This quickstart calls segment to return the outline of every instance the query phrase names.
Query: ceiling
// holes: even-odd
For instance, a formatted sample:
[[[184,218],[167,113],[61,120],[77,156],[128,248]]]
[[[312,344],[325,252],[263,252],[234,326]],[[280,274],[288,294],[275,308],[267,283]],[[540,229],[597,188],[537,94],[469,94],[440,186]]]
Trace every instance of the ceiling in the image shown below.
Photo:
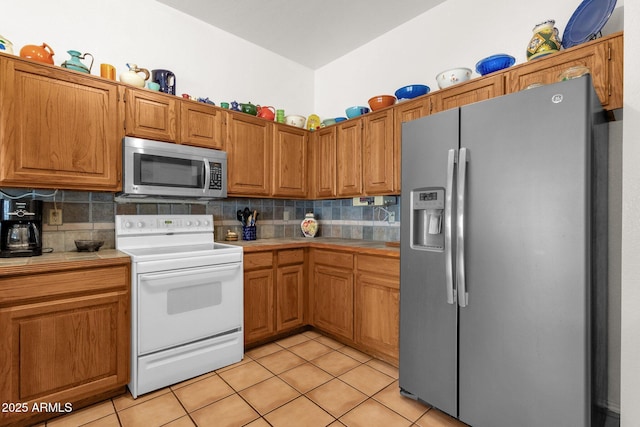
[[[380,0],[321,0],[317,1],[289,0],[157,0],[160,2],[298,63],[312,69],[317,69],[329,63],[434,7],[446,0],[404,0],[400,1]]]

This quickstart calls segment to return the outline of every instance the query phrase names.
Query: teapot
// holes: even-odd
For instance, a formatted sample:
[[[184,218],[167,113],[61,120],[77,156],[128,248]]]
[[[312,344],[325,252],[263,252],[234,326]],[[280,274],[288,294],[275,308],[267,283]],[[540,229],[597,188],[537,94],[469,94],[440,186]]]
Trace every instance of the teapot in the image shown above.
[[[239,104],[235,101],[233,101],[232,100],[230,109],[233,111],[240,111]]]
[[[61,67],[85,73],[90,74],[94,59],[92,55],[89,53],[82,54],[78,51],[70,50],[66,52],[72,57],[68,60],[64,61],[61,65]],[[88,67],[81,62],[80,63],[80,59],[84,59],[87,55],[91,57],[91,62]]]
[[[257,116],[263,118],[267,120],[273,121],[275,117],[275,111],[274,107],[270,106],[266,106],[262,107],[261,106],[257,106]]]
[[[248,114],[255,116],[257,115],[257,111],[256,106],[252,104],[250,102],[246,104],[240,104],[241,111]]]
[[[53,57],[55,53],[50,46],[45,43],[40,46],[34,45],[26,45],[21,48],[19,56],[25,58],[53,65],[54,64]]]
[[[138,68],[137,64],[126,64],[129,70],[120,74],[119,78],[121,82],[135,86],[143,88],[145,85],[146,80],[148,80],[150,76],[149,70],[142,68]],[[139,73],[144,73],[144,78],[138,74]]]

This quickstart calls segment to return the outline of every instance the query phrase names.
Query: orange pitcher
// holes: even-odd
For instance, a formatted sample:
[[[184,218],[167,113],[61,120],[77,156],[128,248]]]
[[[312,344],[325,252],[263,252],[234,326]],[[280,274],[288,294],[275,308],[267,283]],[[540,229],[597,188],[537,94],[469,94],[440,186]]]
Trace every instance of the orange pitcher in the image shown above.
[[[49,64],[54,64],[53,56],[54,52],[51,47],[44,43],[40,46],[34,45],[26,45],[21,48],[20,53],[20,57],[21,57]]]

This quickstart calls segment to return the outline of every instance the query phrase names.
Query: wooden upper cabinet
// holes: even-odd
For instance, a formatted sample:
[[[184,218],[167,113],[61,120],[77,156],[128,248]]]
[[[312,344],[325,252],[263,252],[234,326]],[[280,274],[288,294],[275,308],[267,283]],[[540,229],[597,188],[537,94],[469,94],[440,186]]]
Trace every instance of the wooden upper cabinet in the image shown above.
[[[313,170],[312,181],[311,186],[314,198],[332,198],[336,196],[336,150],[337,126],[331,126],[326,128],[322,128],[312,133],[311,138],[311,155]]]
[[[506,92],[511,93],[526,89],[529,85],[537,83],[546,84],[557,82],[560,74],[569,68],[575,66],[585,66],[590,69],[594,87],[604,108],[610,110],[622,107],[623,59],[623,36],[621,32],[570,48],[559,53],[545,56],[511,68],[507,73],[507,85]]]
[[[274,126],[273,149],[273,196],[284,197],[303,198],[307,196],[308,190],[308,152],[307,152],[309,133],[305,130],[291,126],[278,125]]]
[[[453,86],[436,92],[433,95],[435,106],[434,112],[442,111],[485,100],[505,94],[504,83],[504,74],[495,75],[483,77],[471,80],[462,84]]]
[[[171,142],[178,142],[178,123],[180,111],[179,98],[161,93],[154,92],[144,89],[136,89],[128,87],[125,94],[126,112],[125,130],[127,135],[155,140]]]
[[[227,115],[227,135],[226,148],[228,155],[228,196],[267,196],[271,195],[272,165],[272,153],[273,123],[244,113],[229,113]]]
[[[394,113],[393,109],[385,109],[385,110],[368,114],[364,118],[364,127],[362,160],[363,170],[363,181],[364,193],[368,195],[385,194],[394,193],[395,154],[394,143]]]
[[[431,114],[433,96],[427,96],[399,103],[394,106],[394,112],[395,116],[394,123],[394,193],[401,193],[401,161],[402,123],[414,120]]]
[[[207,148],[223,150],[225,148],[224,139],[224,112],[217,108],[206,104],[185,100],[180,100],[180,143]]]
[[[73,189],[104,191],[120,191],[121,163],[122,113],[118,101],[118,85],[114,82],[48,65],[43,65],[13,57],[0,55],[0,186]]]
[[[358,196],[362,195],[362,144],[363,122],[362,118],[348,120],[337,124],[337,148],[336,152],[337,162],[337,189],[336,194],[341,197]]]

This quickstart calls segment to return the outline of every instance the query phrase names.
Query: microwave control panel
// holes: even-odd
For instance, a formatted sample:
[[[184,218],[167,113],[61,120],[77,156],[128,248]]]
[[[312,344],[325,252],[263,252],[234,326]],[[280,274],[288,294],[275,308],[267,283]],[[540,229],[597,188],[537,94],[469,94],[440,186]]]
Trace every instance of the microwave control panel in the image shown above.
[[[210,178],[209,189],[218,190],[222,190],[223,186],[223,179],[222,175],[223,171],[222,163],[218,162],[210,162]]]

